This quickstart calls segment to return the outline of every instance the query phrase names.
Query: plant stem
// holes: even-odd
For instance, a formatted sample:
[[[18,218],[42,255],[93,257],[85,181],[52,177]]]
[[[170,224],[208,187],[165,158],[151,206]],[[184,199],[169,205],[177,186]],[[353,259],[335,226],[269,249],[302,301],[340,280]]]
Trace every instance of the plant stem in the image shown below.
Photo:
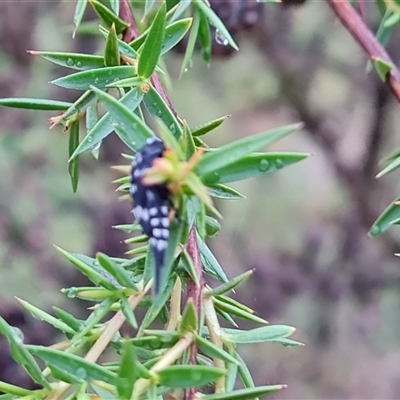
[[[136,22],[134,19],[131,8],[129,2],[129,0],[120,0],[120,18],[126,22],[129,23],[129,27],[126,30],[123,35],[123,41],[127,43],[131,42],[133,40],[137,37],[139,36],[139,32],[137,28]]]
[[[400,72],[385,49],[375,37],[352,6],[347,1],[341,0],[328,0],[328,3],[336,15],[344,26],[365,51],[369,56],[371,60],[379,59],[391,65],[392,67],[388,73],[385,81],[388,86],[399,102],[400,102]]]
[[[188,299],[192,299],[195,307],[196,313],[199,319],[201,318],[202,308],[201,309],[202,301],[202,291],[203,287],[202,274],[202,265],[199,251],[197,241],[197,234],[195,226],[193,226],[190,232],[187,245],[186,246],[187,251],[192,260],[199,282],[198,286],[193,280],[189,279],[188,284]],[[198,351],[196,343],[193,343],[190,350],[190,364],[195,365],[197,364],[197,353]],[[185,391],[184,400],[192,400],[195,398],[196,390],[195,388],[190,388]]]

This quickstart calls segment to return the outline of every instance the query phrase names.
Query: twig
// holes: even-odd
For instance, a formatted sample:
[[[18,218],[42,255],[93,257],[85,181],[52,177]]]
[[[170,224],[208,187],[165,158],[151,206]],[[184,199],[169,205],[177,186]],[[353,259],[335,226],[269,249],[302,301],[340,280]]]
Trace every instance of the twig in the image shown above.
[[[139,32],[137,28],[137,25],[135,20],[128,0],[120,0],[120,18],[129,24],[129,26],[126,30],[123,35],[123,41],[127,43],[131,42],[133,40],[137,37],[139,36]]]
[[[129,26],[126,30],[123,35],[123,42],[129,43],[139,36],[140,34],[135,20],[128,0],[120,0],[120,18],[129,24]],[[175,115],[177,115],[176,111],[173,106],[162,85],[157,73],[154,73],[150,80],[154,87],[164,100]]]
[[[371,60],[380,59],[392,66],[392,70],[387,74],[386,83],[399,102],[400,102],[400,72],[383,46],[378,41],[368,27],[364,23],[356,11],[347,1],[341,0],[328,0],[328,3],[341,22],[349,32],[365,51],[369,56]]]
[[[195,226],[193,226],[188,239],[187,248],[188,253],[192,260],[199,280],[199,286],[190,279],[188,285],[188,298],[192,298],[197,312],[198,317],[200,317],[201,311],[202,283],[202,266],[197,241],[197,236]],[[138,36],[139,32],[131,9],[128,0],[120,0],[120,16],[124,21],[129,23],[129,27],[124,34],[123,40],[128,43]],[[157,73],[154,73],[151,79],[151,83],[175,115],[178,116],[171,102],[162,85]],[[197,364],[197,347],[195,343],[192,343],[190,347],[190,364]],[[195,389],[188,389],[185,394],[185,400],[190,400],[194,399],[196,391]]]
[[[188,299],[192,298],[198,318],[200,318],[201,312],[202,290],[203,286],[202,275],[202,265],[199,251],[197,241],[197,235],[195,226],[193,226],[190,232],[186,248],[188,253],[192,260],[197,275],[199,279],[199,284],[197,285],[193,280],[189,279],[188,286]],[[197,353],[198,351],[196,343],[192,343],[190,350],[190,363],[196,366],[197,362]],[[195,398],[196,388],[189,388],[185,393],[184,400],[191,400]]]

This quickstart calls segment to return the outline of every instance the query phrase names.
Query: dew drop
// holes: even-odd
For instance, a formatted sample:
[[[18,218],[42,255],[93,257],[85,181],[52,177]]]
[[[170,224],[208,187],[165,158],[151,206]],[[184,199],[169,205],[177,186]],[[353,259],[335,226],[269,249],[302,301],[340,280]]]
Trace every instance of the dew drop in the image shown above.
[[[157,114],[157,116],[161,117],[163,113],[162,112],[161,110],[158,110],[156,114]]]
[[[98,84],[99,83],[99,79],[97,76],[94,81],[95,84]]]
[[[114,78],[113,82],[118,82],[120,80],[117,76],[116,78]]]
[[[73,288],[70,288],[65,292],[68,298],[75,298],[77,296],[78,290],[76,287],[71,287]]]
[[[219,44],[224,46],[228,45],[228,39],[217,29],[215,33],[215,41]]]
[[[269,171],[268,170],[270,166],[270,165],[268,161],[269,160],[264,159],[260,161],[259,166],[259,170],[263,172]]]
[[[157,103],[155,102],[152,103],[153,107],[157,107]]]
[[[207,183],[211,184],[215,184],[219,182],[220,178],[220,175],[216,172],[210,173],[212,174],[207,175]]]
[[[86,370],[83,368],[77,368],[76,372],[76,376],[81,379],[84,380],[86,379],[87,375]]]
[[[82,67],[82,63],[79,61],[77,61],[76,65],[79,69],[80,68]]]
[[[68,58],[66,62],[67,65],[69,66],[73,66],[74,64],[74,63],[73,59],[69,58]]]
[[[90,135],[88,138],[87,136],[87,141],[88,143],[92,143],[93,141],[93,139]]]
[[[283,160],[277,159],[275,162],[275,166],[277,169],[281,169],[284,165],[282,161]]]
[[[169,126],[169,130],[173,133],[176,133],[176,128],[174,124],[173,123]]]
[[[91,149],[93,151],[98,151],[100,149],[101,145],[101,141],[100,141],[94,145]]]

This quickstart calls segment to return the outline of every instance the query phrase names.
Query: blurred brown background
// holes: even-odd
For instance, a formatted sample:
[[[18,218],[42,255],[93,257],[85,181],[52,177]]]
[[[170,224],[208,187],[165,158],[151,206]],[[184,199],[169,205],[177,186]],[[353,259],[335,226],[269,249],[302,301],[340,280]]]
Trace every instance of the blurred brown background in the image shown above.
[[[255,276],[236,295],[272,323],[283,323],[299,328],[294,337],[307,345],[300,348],[286,348],[275,345],[254,345],[240,349],[250,366],[257,384],[287,383],[289,388],[276,395],[275,399],[400,399],[400,264],[392,254],[400,249],[399,237],[395,229],[377,239],[369,239],[366,234],[373,221],[400,190],[395,173],[377,181],[378,160],[400,145],[396,129],[400,122],[400,107],[373,73],[366,74],[367,60],[324,2],[310,1],[297,8],[268,3],[262,10],[254,5],[260,22],[246,33],[240,32],[248,1],[230,2],[230,26],[240,45],[239,54],[213,60],[210,69],[196,55],[193,65],[181,80],[177,80],[182,59],[178,53],[170,53],[166,61],[171,75],[172,99],[180,115],[193,126],[226,114],[233,114],[222,127],[207,138],[211,144],[218,144],[284,124],[303,121],[306,129],[276,144],[272,150],[311,152],[311,158],[285,170],[254,180],[240,182],[236,187],[248,196],[246,201],[218,203],[224,217],[222,233],[209,242],[230,277],[250,268],[256,268]],[[104,251],[113,256],[124,254],[123,236],[113,231],[109,226],[130,221],[129,204],[118,202],[111,182],[115,177],[108,169],[125,149],[114,137],[106,140],[98,162],[89,154],[83,155],[80,188],[76,195],[72,194],[67,173],[67,135],[58,129],[49,130],[47,120],[52,114],[0,108],[0,312],[8,321],[24,330],[27,342],[49,343],[55,340],[51,329],[22,313],[13,296],[18,296],[48,310],[54,304],[84,316],[83,304],[65,299],[59,291],[64,286],[82,284],[82,279],[56,253],[52,245],[56,244],[68,250],[92,255],[97,251]],[[24,1],[0,2],[0,97],[43,97],[73,101],[79,93],[59,90],[46,82],[68,72],[26,53],[26,49],[99,52],[101,42],[89,35],[70,40],[74,2]],[[11,366],[6,343],[0,340],[0,380],[30,385],[24,373]],[[395,61],[400,61],[398,29],[388,47]],[[379,18],[371,3],[367,21],[375,31]],[[231,52],[221,46],[214,51],[221,55]]]

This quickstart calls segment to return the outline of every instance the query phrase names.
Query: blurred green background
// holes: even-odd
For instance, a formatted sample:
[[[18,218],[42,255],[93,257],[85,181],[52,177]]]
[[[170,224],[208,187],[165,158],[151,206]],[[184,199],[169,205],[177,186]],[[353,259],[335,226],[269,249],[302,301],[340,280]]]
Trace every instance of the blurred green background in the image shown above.
[[[254,277],[234,295],[272,323],[281,323],[298,327],[295,337],[307,345],[300,348],[286,348],[275,345],[254,345],[240,349],[258,384],[287,383],[289,388],[275,395],[275,399],[400,399],[400,264],[392,254],[400,250],[399,235],[395,229],[379,238],[369,239],[366,234],[372,223],[400,190],[396,172],[378,181],[374,177],[379,170],[378,161],[400,144],[397,131],[400,121],[400,107],[373,73],[367,73],[367,59],[324,2],[311,1],[299,7],[284,7],[278,4],[265,4],[256,26],[249,32],[234,32],[241,48],[236,55],[214,59],[208,68],[197,54],[191,68],[178,80],[182,56],[172,51],[165,60],[170,74],[170,95],[179,114],[194,126],[226,114],[233,114],[222,127],[207,137],[208,143],[216,145],[285,124],[304,121],[304,129],[272,147],[276,151],[298,151],[312,153],[308,159],[282,171],[235,185],[248,199],[238,202],[218,202],[223,217],[221,234],[209,243],[230,277],[255,267]],[[51,330],[22,313],[13,296],[18,296],[48,310],[55,304],[84,316],[84,304],[66,299],[59,291],[63,287],[84,282],[71,267],[57,255],[53,243],[71,251],[91,255],[100,250],[117,257],[125,252],[124,235],[113,230],[110,226],[131,221],[130,204],[118,200],[112,180],[117,177],[108,167],[121,162],[120,153],[128,150],[114,137],[106,139],[97,162],[89,153],[81,157],[81,178],[78,194],[72,193],[67,172],[68,134],[57,128],[49,131],[47,119],[53,114],[0,108],[0,313],[24,331],[27,342],[52,343],[55,339]],[[79,96],[77,92],[60,90],[46,82],[70,72],[27,54],[25,50],[100,52],[102,43],[97,37],[80,35],[71,41],[71,25],[75,1],[26,1],[0,2],[0,97],[41,97],[73,101]],[[0,380],[28,383],[23,373],[12,367],[5,342],[0,341]],[[388,46],[393,59],[399,61],[398,30]],[[379,20],[372,3],[368,5],[368,23],[374,31]],[[232,12],[249,2],[231,1]],[[229,28],[233,30],[243,14],[238,13]]]

